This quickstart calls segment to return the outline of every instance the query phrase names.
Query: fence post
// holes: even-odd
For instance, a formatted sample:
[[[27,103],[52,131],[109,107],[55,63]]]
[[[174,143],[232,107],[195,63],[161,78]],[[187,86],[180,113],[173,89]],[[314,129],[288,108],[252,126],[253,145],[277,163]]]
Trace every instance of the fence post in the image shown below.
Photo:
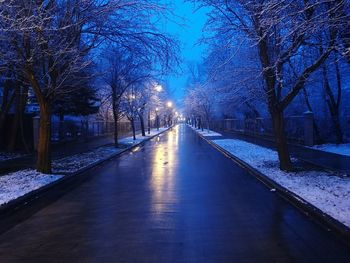
[[[39,137],[39,133],[40,117],[38,116],[36,116],[32,118],[33,124],[33,146],[34,150],[37,150],[38,146]]]
[[[304,144],[307,146],[313,146],[314,144],[314,128],[313,126],[314,116],[313,112],[309,111],[305,112],[304,111],[303,117],[304,115]]]

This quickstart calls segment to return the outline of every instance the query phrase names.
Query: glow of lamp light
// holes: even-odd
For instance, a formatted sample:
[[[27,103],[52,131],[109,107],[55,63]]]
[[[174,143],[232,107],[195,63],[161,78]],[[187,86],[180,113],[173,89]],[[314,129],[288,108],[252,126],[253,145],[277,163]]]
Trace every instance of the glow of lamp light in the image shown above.
[[[173,105],[174,104],[170,101],[167,102],[167,107],[171,108]]]
[[[161,92],[163,88],[162,87],[161,85],[157,85],[156,84],[155,89],[157,92]]]

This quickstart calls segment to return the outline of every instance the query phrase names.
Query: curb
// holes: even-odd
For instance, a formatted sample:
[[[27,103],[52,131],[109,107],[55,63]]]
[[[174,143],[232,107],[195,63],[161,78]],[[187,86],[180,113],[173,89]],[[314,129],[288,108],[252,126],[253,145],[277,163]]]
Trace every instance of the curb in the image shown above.
[[[170,130],[169,128],[155,135],[149,137],[140,142],[126,148],[105,158],[84,167],[73,173],[66,174],[61,178],[44,186],[30,192],[7,203],[0,206],[0,234],[6,231],[40,209],[76,187],[86,180],[92,177],[94,175],[85,176],[85,173],[114,158],[120,157],[122,155],[131,151],[137,147],[141,146],[152,139]],[[44,205],[42,205],[37,209],[33,208],[34,204],[43,201]],[[52,193],[53,197],[48,200],[42,200],[46,197],[49,197]],[[26,211],[27,209],[30,215],[26,215]],[[15,218],[18,213],[20,218]],[[9,217],[14,216],[14,221]]]
[[[302,198],[269,178],[265,175],[259,171],[242,160],[235,156],[229,152],[203,136],[194,130],[196,134],[221,153],[247,171],[266,186],[270,189],[275,189],[278,194],[290,203],[297,208],[304,214],[327,230],[336,234],[348,245],[350,245],[350,228],[346,226],[337,220],[327,214]]]

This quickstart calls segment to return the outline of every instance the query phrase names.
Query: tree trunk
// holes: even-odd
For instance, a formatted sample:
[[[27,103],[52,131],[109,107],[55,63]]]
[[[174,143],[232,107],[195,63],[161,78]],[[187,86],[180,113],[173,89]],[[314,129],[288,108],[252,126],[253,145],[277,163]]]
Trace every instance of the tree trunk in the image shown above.
[[[47,103],[40,105],[40,114],[39,135],[38,148],[37,171],[40,172],[48,174],[52,173],[51,172],[51,140],[51,112],[50,105]]]
[[[117,119],[115,119],[114,124],[115,124],[114,127],[114,144],[117,149],[119,146],[119,129],[118,131],[119,125],[119,120]]]
[[[118,131],[119,123],[119,108],[120,106],[117,99],[117,93],[116,88],[114,85],[112,88],[112,107],[114,122],[114,144],[117,149],[119,146],[119,129]]]
[[[276,145],[277,150],[280,163],[280,169],[286,171],[291,171],[293,168],[288,149],[287,139],[286,138],[284,128],[284,119],[283,112],[274,112],[271,114],[272,118],[274,131],[275,135]]]
[[[134,118],[131,118],[130,122],[131,122],[133,136],[133,140],[136,140],[136,134],[135,127]]]
[[[143,112],[139,112],[141,113],[138,113],[140,121],[141,127],[142,136],[145,137],[146,135],[145,130],[145,126],[144,121]]]

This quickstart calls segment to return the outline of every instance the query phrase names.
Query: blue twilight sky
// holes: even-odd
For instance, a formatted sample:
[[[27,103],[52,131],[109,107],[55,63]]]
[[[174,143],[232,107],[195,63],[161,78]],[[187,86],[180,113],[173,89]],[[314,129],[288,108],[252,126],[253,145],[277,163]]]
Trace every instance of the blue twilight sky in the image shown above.
[[[178,16],[185,19],[182,23],[184,23],[184,26],[178,24],[174,22],[170,21],[165,22],[163,30],[177,37],[180,42],[180,49],[182,60],[181,67],[183,71],[178,74],[173,74],[166,77],[167,84],[172,91],[174,91],[173,98],[180,103],[182,98],[188,75],[187,74],[187,61],[201,61],[201,57],[203,56],[205,50],[205,46],[196,45],[202,34],[202,30],[206,20],[206,10],[202,9],[195,11],[195,8],[193,4],[180,0],[162,0],[167,4],[174,8],[174,13]]]

